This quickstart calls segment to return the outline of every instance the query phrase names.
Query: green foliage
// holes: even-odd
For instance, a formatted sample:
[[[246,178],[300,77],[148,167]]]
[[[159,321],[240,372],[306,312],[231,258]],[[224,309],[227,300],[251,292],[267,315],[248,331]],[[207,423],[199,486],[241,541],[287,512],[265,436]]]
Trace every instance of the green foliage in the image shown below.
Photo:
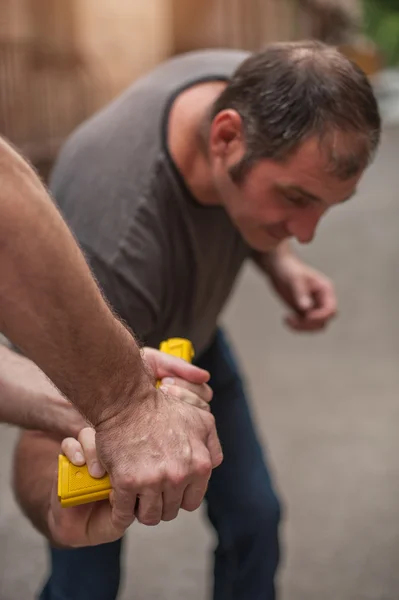
[[[386,60],[389,65],[399,65],[399,0],[363,0],[364,8],[365,32],[380,48]]]

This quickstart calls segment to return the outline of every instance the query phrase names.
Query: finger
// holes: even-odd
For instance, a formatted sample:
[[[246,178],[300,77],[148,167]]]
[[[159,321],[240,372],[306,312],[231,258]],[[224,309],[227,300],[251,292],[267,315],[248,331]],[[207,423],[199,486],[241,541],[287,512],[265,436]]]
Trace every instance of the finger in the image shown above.
[[[176,376],[196,384],[206,383],[210,378],[209,372],[194,365],[182,359],[167,354],[154,349],[150,349],[146,348],[144,356],[154,375],[158,380],[168,376]]]
[[[172,396],[175,398],[197,407],[203,410],[210,412],[210,405],[199,397],[188,390],[182,388],[177,386],[163,385],[160,388],[160,390],[167,394]]]
[[[163,494],[163,500],[162,521],[170,521],[176,518],[182,504],[184,492],[184,488],[182,486],[178,487],[174,487],[168,486],[165,490]]]
[[[189,363],[185,360],[170,356],[168,356],[169,369],[164,375],[170,375],[175,376],[195,384],[200,384],[208,382],[210,378],[209,372],[196,366]]]
[[[95,507],[87,524],[86,530],[87,534],[87,541],[85,545],[98,545],[112,542],[123,537],[127,527],[117,528],[113,522],[112,517],[112,510],[109,502],[105,501],[101,501],[96,503]]]
[[[222,463],[223,459],[223,453],[222,449],[216,429],[215,424],[214,416],[210,414],[202,416],[209,418],[208,432],[207,445],[211,460],[211,465],[212,469],[218,467]]]
[[[205,402],[209,403],[212,399],[213,393],[212,389],[205,383],[197,384],[199,383],[191,383],[179,377],[165,377],[161,380],[164,385],[177,387],[184,391],[186,390],[192,394],[193,394]]]
[[[306,314],[306,318],[309,322],[324,321],[332,320],[331,319],[336,316],[337,310],[331,305],[326,305],[319,308],[315,308],[310,311]]]
[[[61,450],[70,461],[76,466],[81,466],[85,464],[85,460],[83,450],[81,444],[74,438],[70,437],[64,439],[61,444]]]
[[[292,287],[292,293],[296,309],[302,312],[305,312],[310,309],[313,305],[313,300],[309,289],[305,279],[301,277],[299,277],[293,280]]]
[[[295,316],[289,316],[285,318],[285,323],[292,329],[298,331],[307,331],[309,332],[322,330],[326,327],[327,323],[325,320],[321,320],[313,321],[309,320],[306,318],[299,318]]]
[[[212,472],[212,464],[209,453],[202,450],[200,454],[196,453],[195,479],[187,486],[184,492],[181,507],[182,508],[187,511],[194,511],[201,505],[207,489],[209,480]]]
[[[313,292],[314,303],[313,307],[305,316],[311,320],[326,320],[331,318],[336,315],[337,309],[337,298],[332,286],[326,284]]]
[[[207,490],[208,482],[209,480],[203,482],[203,484],[191,484],[186,488],[181,505],[182,509],[187,511],[192,512],[198,509],[202,503]]]
[[[177,386],[186,390],[197,396],[205,402],[209,403],[212,399],[213,395],[213,392],[209,385],[205,383],[197,384],[187,381],[178,377],[167,377],[162,379],[162,383],[168,386]]]
[[[114,527],[118,530],[126,529],[135,520],[135,510],[137,494],[131,493],[124,490],[118,490],[116,486],[113,485],[113,490],[110,495],[110,500],[112,507],[111,521]]]
[[[99,461],[97,454],[95,438],[95,430],[90,427],[86,427],[80,431],[78,439],[82,447],[85,458],[89,472],[93,477],[99,478],[105,476],[105,470]]]
[[[172,386],[162,385],[159,389],[166,394],[171,396],[179,400],[186,402],[203,410],[210,412],[210,405],[194,394],[189,391],[182,388],[176,386]]]
[[[161,492],[151,491],[148,490],[139,496],[138,508],[136,510],[136,516],[140,523],[149,526],[155,526],[161,521],[163,509],[163,501]]]

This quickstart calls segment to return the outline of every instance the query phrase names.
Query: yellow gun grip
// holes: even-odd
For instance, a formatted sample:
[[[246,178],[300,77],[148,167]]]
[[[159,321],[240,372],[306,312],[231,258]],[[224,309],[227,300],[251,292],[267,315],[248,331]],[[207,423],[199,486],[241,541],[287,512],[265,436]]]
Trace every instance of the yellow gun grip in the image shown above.
[[[111,491],[111,484],[109,476],[107,474],[101,478],[95,478],[90,475],[87,466],[76,466],[71,463],[67,457],[63,455],[59,455],[58,460],[58,495],[60,503],[62,507],[69,507],[97,501],[107,499]],[[182,359],[191,363],[194,357],[194,351],[192,343],[188,340],[183,338],[171,338],[161,343],[160,350],[165,353]],[[156,382],[158,387],[160,382]]]

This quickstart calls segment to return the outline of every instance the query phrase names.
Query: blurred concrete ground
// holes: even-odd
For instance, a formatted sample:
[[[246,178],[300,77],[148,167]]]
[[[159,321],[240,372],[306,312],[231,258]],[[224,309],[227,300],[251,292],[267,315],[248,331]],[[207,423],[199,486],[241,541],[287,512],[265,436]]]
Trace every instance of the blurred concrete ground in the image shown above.
[[[255,416],[267,446],[286,509],[282,532],[285,557],[281,574],[282,600],[396,600],[399,596],[399,320],[397,314],[399,299],[398,263],[399,259],[399,128],[386,131],[379,157],[362,184],[357,197],[349,204],[333,210],[322,226],[317,240],[302,252],[314,265],[325,270],[336,282],[340,299],[340,316],[327,333],[316,337],[291,335],[281,324],[282,310],[258,276],[250,268],[245,271],[224,318],[244,364],[253,395]],[[206,598],[210,551],[215,541],[201,513],[181,515],[177,521],[152,529],[135,525],[129,532],[125,564],[126,574],[121,600],[202,600]],[[0,600],[27,600],[33,597],[45,573],[46,559],[43,541],[19,513],[12,499],[9,486],[9,466],[15,431],[2,425],[0,463]]]

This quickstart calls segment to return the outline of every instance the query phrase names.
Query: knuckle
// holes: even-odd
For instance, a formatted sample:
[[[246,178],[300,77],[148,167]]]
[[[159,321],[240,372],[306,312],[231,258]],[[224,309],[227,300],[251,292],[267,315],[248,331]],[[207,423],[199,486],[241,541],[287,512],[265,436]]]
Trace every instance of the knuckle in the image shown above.
[[[155,491],[156,489],[156,484],[152,481],[154,480],[150,479],[146,478],[147,479],[140,479],[136,480],[134,484],[134,488],[137,493],[137,495],[141,495],[145,493]]]
[[[112,482],[114,488],[125,495],[129,495],[132,490],[137,488],[138,482],[134,476],[126,474],[123,474],[116,477]]]
[[[201,458],[203,459],[197,459],[194,469],[196,475],[201,477],[205,477],[210,475],[212,468],[211,460],[206,458]]]
[[[212,400],[213,396],[213,391],[206,383],[205,385],[205,398],[207,402],[210,402]]]
[[[148,490],[154,492],[156,492],[162,488],[164,484],[166,478],[165,474],[161,472],[156,472],[158,473],[148,474],[140,478],[136,482],[136,486],[138,490],[141,494],[143,490]]]
[[[123,492],[129,493],[134,489],[135,492],[140,493],[144,490],[157,490],[162,486],[164,479],[164,470],[160,468],[149,472],[137,471],[133,473],[129,470],[123,471],[117,476],[113,482],[114,483],[114,487]]]
[[[173,489],[177,489],[184,485],[185,482],[187,477],[185,473],[181,471],[175,470],[171,470],[169,471],[168,471],[165,477],[165,482],[167,482],[168,486],[169,487]]]
[[[204,414],[204,417],[206,420],[207,425],[209,429],[213,429],[216,428],[215,419],[215,418],[211,412]]]

